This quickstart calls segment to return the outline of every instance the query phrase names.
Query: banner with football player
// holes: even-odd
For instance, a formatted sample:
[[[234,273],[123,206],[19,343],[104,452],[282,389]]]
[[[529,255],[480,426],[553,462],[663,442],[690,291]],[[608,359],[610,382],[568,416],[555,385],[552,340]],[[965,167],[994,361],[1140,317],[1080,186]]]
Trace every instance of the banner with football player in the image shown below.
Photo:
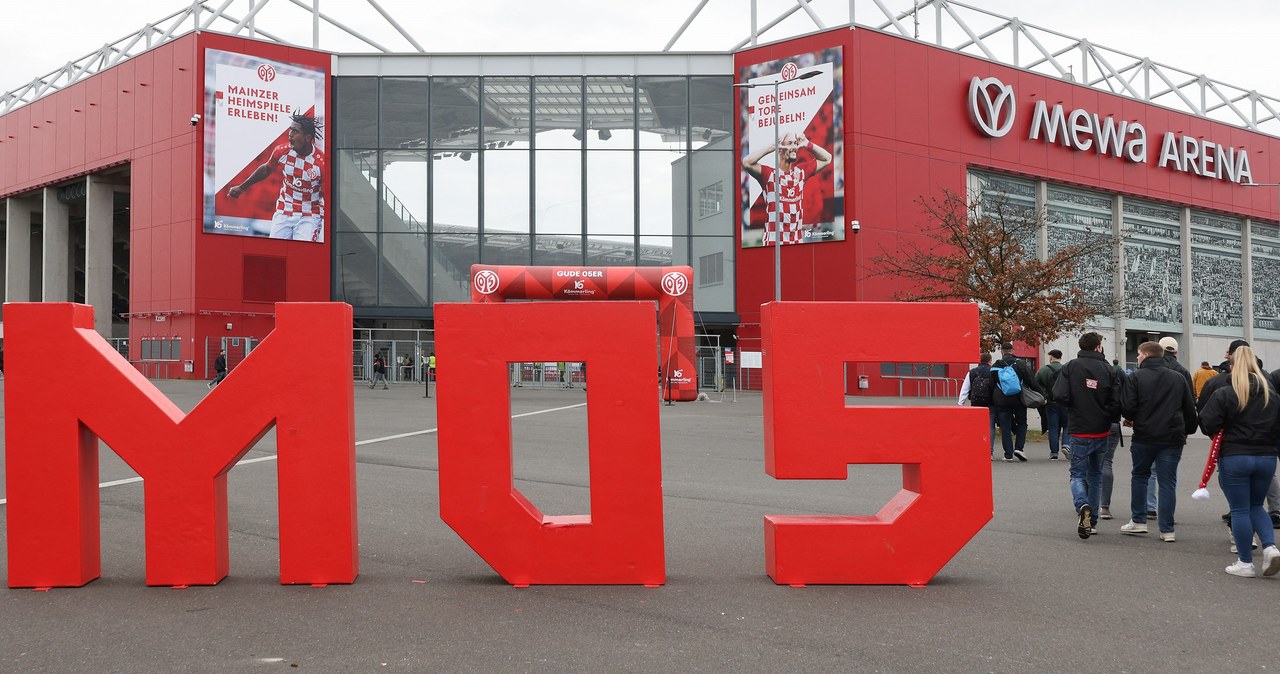
[[[205,53],[204,182],[203,232],[318,242],[324,242],[329,175],[324,129],[326,69],[207,48]]]
[[[747,66],[740,69],[738,81],[753,86],[740,89],[746,103],[740,107],[740,176],[742,247],[772,246],[778,240],[783,245],[844,240],[844,189],[842,109],[843,80],[841,48],[837,47]]]

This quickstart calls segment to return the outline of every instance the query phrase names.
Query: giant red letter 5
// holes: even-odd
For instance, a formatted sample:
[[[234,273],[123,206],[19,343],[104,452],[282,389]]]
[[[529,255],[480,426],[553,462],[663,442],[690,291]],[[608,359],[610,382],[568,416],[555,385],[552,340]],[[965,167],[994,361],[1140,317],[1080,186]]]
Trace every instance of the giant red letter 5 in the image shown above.
[[[659,423],[655,371],[657,360],[654,308],[651,302],[437,304],[436,350],[443,355],[438,371],[440,512],[443,520],[510,584],[658,584],[665,583]],[[590,515],[546,517],[513,486],[508,362],[585,361],[590,371],[588,418]]]
[[[778,479],[847,479],[847,464],[903,464],[903,489],[874,516],[765,516],[766,571],[778,584],[925,584],[991,519],[993,503],[989,458],[982,455],[987,435],[987,410],[979,408],[935,407],[865,407],[844,405],[844,362],[971,362],[979,351],[977,307],[973,304],[837,303],[774,303],[763,306],[765,464],[767,473]]]
[[[9,587],[80,586],[100,576],[97,438],[101,438],[144,478],[146,579],[148,585],[216,584],[228,573],[226,473],[274,425],[277,432],[281,583],[349,583],[358,574],[354,458],[354,412],[350,354],[351,308],[344,304],[279,304],[276,329],[190,415],[185,415],[94,332],[92,308],[79,304],[5,304],[4,311],[8,364],[5,395],[8,568]]]

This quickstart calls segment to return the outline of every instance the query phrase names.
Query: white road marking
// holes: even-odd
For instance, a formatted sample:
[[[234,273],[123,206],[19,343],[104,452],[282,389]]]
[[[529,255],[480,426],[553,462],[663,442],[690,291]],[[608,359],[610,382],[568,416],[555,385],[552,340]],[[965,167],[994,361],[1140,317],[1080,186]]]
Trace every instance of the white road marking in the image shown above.
[[[356,442],[355,446],[360,446],[428,434],[437,433],[438,427],[423,430],[380,437]],[[513,415],[512,419],[532,416],[582,407],[586,405],[585,402],[572,405]],[[134,477],[124,479],[105,482],[99,484],[99,489],[128,484],[142,482],[142,477]],[[237,466],[276,460],[276,455],[244,459],[236,463]],[[4,505],[8,502],[6,498],[0,498],[0,505]]]

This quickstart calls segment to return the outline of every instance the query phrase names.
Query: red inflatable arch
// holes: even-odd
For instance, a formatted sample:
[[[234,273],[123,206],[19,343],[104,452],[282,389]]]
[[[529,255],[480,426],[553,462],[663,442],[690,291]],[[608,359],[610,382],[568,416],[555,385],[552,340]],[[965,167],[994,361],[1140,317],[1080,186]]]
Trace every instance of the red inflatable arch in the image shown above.
[[[695,363],[695,342],[693,316],[693,272],[689,266],[657,267],[554,267],[507,265],[472,265],[471,298],[473,302],[492,303],[510,299],[599,301],[604,300],[658,300],[662,396],[666,400],[689,401],[696,399],[698,390]]]

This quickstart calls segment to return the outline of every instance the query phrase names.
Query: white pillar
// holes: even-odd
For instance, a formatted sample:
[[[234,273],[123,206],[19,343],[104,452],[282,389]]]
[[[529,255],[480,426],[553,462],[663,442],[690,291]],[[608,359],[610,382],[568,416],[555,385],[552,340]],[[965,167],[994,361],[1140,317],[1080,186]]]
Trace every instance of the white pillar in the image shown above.
[[[1180,251],[1182,263],[1182,280],[1183,334],[1179,344],[1191,345],[1194,337],[1193,296],[1192,273],[1191,210],[1188,206],[1181,209],[1180,244]]]
[[[1253,220],[1247,218],[1244,222],[1241,244],[1242,248],[1243,308],[1242,314],[1244,339],[1252,344],[1254,340],[1254,313],[1252,276],[1253,272],[1252,233]]]
[[[113,189],[111,185],[101,182],[91,175],[87,178],[86,217],[85,288],[85,303],[94,308],[95,328],[105,339],[111,337],[112,286],[113,280]]]
[[[1125,255],[1123,235],[1124,229],[1124,196],[1114,194],[1112,212],[1112,234],[1116,241],[1116,247],[1112,252],[1117,262],[1113,283],[1113,321],[1115,329],[1115,357],[1121,359],[1122,363],[1127,363],[1126,334],[1126,324],[1127,312],[1132,310],[1125,292]]]
[[[46,302],[66,302],[71,299],[68,292],[70,281],[69,261],[70,257],[69,216],[69,205],[61,202],[57,198],[57,188],[45,187],[43,191],[42,300]]]
[[[6,235],[5,298],[6,302],[32,302],[31,289],[31,225],[33,209],[30,200],[12,196],[6,203],[6,216],[7,230]]]

